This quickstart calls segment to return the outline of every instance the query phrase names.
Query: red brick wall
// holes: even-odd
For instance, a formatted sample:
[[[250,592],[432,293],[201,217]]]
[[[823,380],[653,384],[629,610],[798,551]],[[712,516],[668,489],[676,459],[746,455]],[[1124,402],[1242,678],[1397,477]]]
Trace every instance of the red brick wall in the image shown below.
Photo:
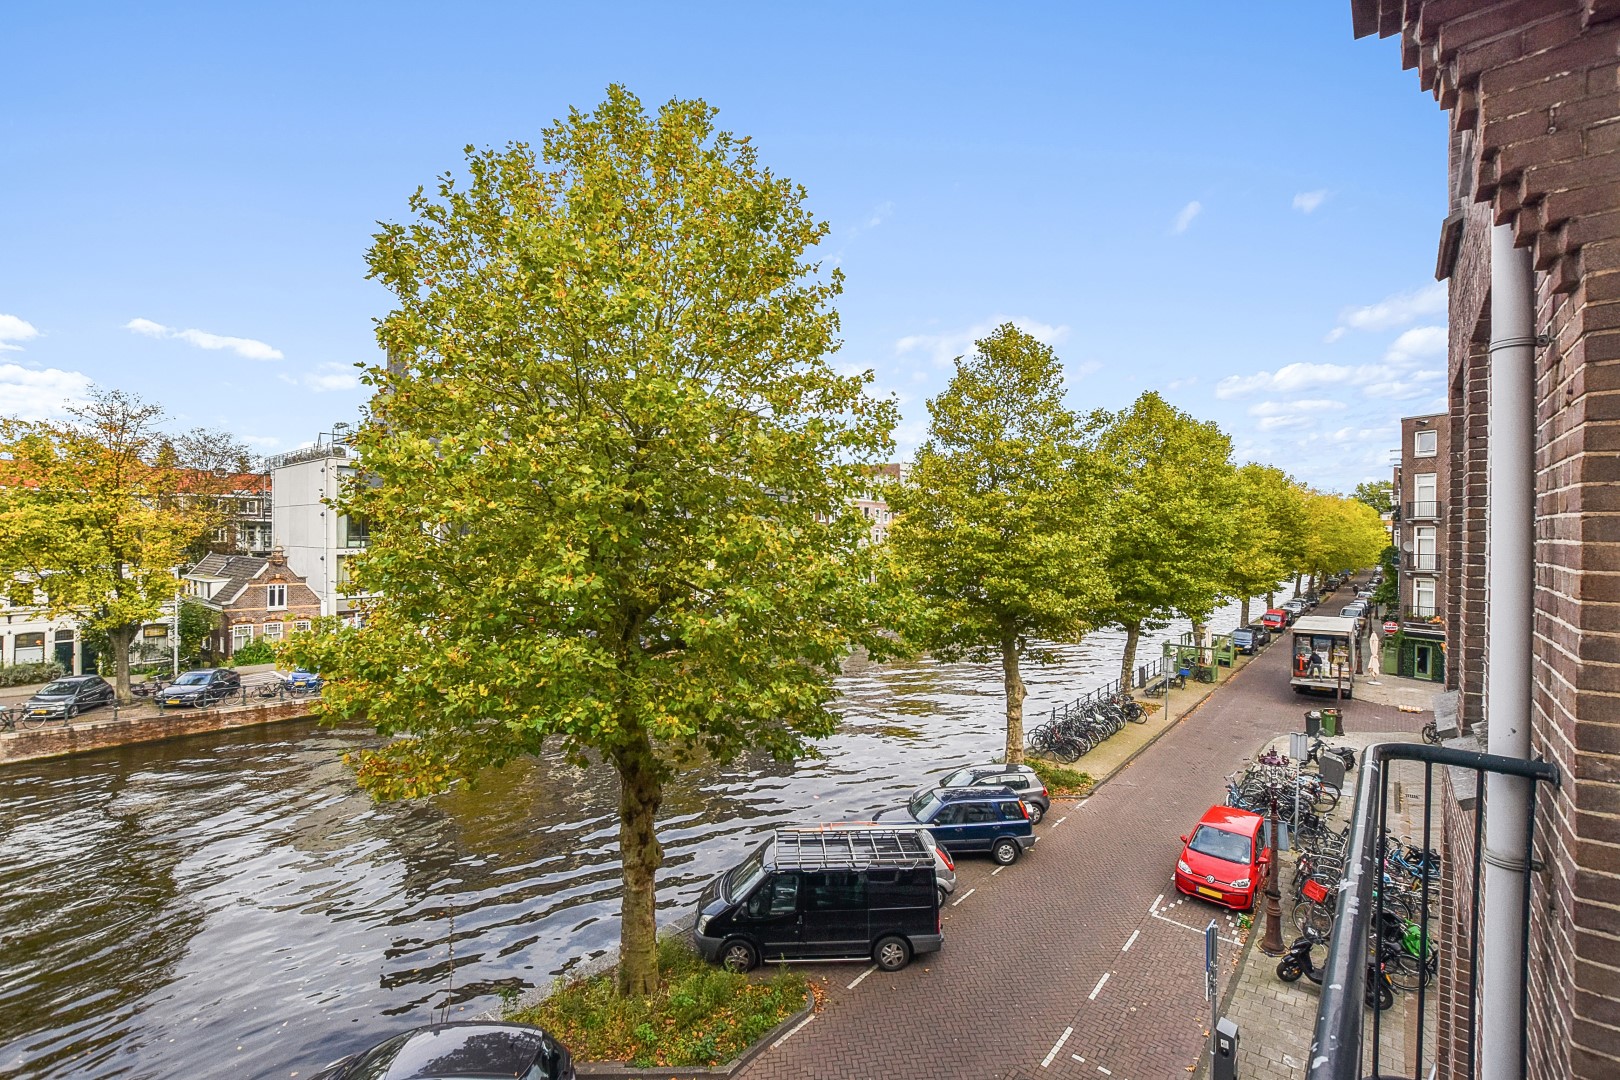
[[[1401,33],[1403,61],[1451,114],[1454,132],[1469,131],[1470,160],[1458,162],[1454,175],[1472,178],[1463,204],[1473,206],[1465,232],[1477,245],[1484,236],[1481,210],[1496,224],[1510,224],[1538,270],[1537,330],[1548,338],[1536,359],[1536,607],[1533,639],[1533,750],[1559,766],[1564,783],[1539,811],[1537,854],[1544,866],[1533,878],[1529,1018],[1531,1077],[1592,1079],[1620,1077],[1620,482],[1620,0],[1352,0],[1357,32]],[[1470,424],[1484,414],[1475,390],[1480,323],[1469,318],[1487,289],[1488,273],[1466,235],[1452,275],[1453,401],[1471,454]],[[1459,644],[1463,686],[1484,661],[1483,642],[1465,626]],[[1475,493],[1462,499],[1471,514],[1483,507]],[[1467,577],[1451,584],[1464,595],[1464,613],[1470,588]]]
[[[312,620],[320,616],[320,600],[305,582],[284,565],[272,564],[265,573],[247,585],[240,596],[223,612],[220,626],[215,634],[216,654],[227,657],[233,650],[233,626],[243,624],[255,626],[254,641],[260,638],[264,623],[272,621],[285,621],[282,641],[293,632],[292,623],[297,620]],[[268,587],[273,584],[285,584],[287,588],[287,604],[285,609],[268,609]]]

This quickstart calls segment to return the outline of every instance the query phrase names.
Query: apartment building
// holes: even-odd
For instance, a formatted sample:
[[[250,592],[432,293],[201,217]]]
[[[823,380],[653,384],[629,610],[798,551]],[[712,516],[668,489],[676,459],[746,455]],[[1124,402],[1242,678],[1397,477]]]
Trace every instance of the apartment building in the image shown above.
[[[320,614],[355,618],[362,596],[352,591],[348,560],[365,549],[370,535],[367,521],[340,512],[328,505],[354,474],[357,459],[352,448],[344,441],[348,433],[338,424],[338,431],[322,434],[314,446],[269,458],[266,463],[271,476],[271,515],[274,543],[284,552],[287,566],[311,588],[320,603]]]
[[[1390,619],[1401,625],[1397,635],[1387,635],[1385,670],[1407,677],[1439,681],[1445,677],[1446,631],[1443,606],[1445,558],[1448,540],[1443,492],[1449,492],[1450,427],[1446,413],[1402,418],[1400,460],[1394,476],[1394,540],[1398,553],[1398,604]]]

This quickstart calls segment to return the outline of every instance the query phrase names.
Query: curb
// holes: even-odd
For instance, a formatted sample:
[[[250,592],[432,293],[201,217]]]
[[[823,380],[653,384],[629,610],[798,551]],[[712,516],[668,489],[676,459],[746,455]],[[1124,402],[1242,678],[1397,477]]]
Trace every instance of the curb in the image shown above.
[[[635,1067],[622,1062],[574,1062],[578,1077],[594,1080],[631,1080],[636,1077],[651,1080],[702,1080],[731,1077],[765,1052],[773,1048],[814,1016],[815,997],[813,992],[807,992],[805,1007],[785,1019],[749,1046],[727,1064],[715,1066]]]

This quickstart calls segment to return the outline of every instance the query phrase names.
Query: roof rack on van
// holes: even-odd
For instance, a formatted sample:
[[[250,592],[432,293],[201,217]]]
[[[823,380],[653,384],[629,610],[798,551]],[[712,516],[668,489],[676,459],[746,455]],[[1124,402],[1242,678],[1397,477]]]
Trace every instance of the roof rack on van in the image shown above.
[[[933,855],[917,835],[916,828],[898,829],[873,828],[845,829],[809,827],[782,827],[776,831],[775,865],[779,869],[863,868],[873,866],[907,867],[933,864]]]

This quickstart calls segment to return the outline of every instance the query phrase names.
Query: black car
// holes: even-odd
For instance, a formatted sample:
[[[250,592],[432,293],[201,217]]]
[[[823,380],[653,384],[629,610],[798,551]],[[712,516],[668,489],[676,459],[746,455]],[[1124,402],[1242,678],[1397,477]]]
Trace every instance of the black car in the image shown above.
[[[490,1080],[519,1077],[523,1080],[575,1080],[576,1073],[568,1050],[544,1031],[528,1025],[500,1022],[452,1022],[423,1026],[391,1038],[367,1050],[342,1059],[313,1074],[311,1080],[421,1080],[454,1076],[460,1080]]]
[[[55,680],[45,686],[24,704],[25,715],[31,718],[55,718],[70,719],[91,708],[113,704],[116,696],[114,687],[98,675],[79,675]]]
[[[1254,654],[1263,643],[1259,638],[1253,627],[1245,626],[1234,629],[1230,635],[1232,647],[1238,652],[1248,655]]]
[[[233,670],[221,668],[197,670],[183,673],[158,696],[157,701],[164,706],[182,706],[205,707],[241,694],[241,677]]]
[[[875,816],[879,822],[892,821],[914,822],[929,827],[938,843],[953,855],[988,852],[996,862],[1005,865],[1013,863],[1034,841],[1028,809],[1019,796],[1006,787],[973,787],[930,789],[913,798],[905,805],[881,811]]]

